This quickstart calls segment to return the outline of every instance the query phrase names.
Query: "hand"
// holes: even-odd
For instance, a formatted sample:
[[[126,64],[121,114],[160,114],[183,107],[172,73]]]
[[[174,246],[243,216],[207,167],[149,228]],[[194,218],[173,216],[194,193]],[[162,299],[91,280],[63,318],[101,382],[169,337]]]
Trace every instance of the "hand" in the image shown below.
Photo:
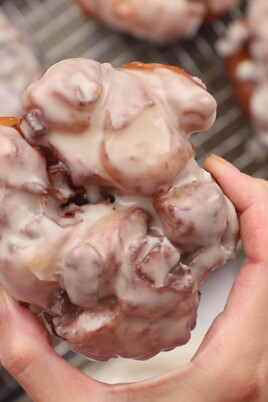
[[[18,304],[3,290],[0,300],[0,355],[3,366],[14,376],[34,401],[41,402],[71,402],[75,401],[114,402],[141,401],[152,402],[193,402],[245,402],[250,401],[267,402],[268,398],[268,221],[268,183],[259,179],[254,179],[241,173],[234,167],[219,157],[210,156],[205,163],[205,168],[213,174],[227,196],[231,199],[240,215],[241,238],[247,258],[233,286],[224,310],[214,321],[197,352],[190,363],[167,374],[150,380],[132,384],[110,385],[103,384],[88,377],[56,354],[50,344],[50,337],[44,327],[32,313]]]

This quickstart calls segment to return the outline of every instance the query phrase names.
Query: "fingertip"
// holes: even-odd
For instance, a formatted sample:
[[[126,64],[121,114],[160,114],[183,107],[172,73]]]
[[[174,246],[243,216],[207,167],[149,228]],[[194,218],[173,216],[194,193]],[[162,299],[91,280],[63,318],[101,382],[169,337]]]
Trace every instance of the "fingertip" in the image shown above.
[[[217,155],[213,154],[212,154],[205,160],[204,164],[204,168],[209,171],[213,175],[218,173],[219,174],[221,173],[226,175],[231,172],[240,173],[240,172],[236,167],[226,160]]]
[[[233,189],[233,183],[236,183],[238,181],[237,176],[240,175],[239,170],[230,163],[217,155],[212,154],[208,157],[204,163],[204,167],[214,178],[227,196],[234,204],[237,210],[239,209],[236,201],[236,192],[234,187]]]
[[[221,188],[226,195],[233,203],[236,209],[239,213],[243,213],[247,208],[249,208],[253,201],[256,199],[259,188],[257,180],[241,172],[233,165],[231,163],[216,155],[212,155],[204,162],[204,168],[209,171],[218,183]]]

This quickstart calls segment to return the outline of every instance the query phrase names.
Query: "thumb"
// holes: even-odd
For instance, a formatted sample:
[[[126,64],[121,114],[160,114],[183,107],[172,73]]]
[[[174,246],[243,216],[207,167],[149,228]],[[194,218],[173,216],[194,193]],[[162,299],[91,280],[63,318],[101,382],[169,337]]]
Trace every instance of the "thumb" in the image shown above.
[[[32,399],[39,402],[63,401],[86,400],[85,393],[87,396],[87,400],[90,400],[90,394],[94,392],[95,400],[105,400],[101,397],[105,390],[105,385],[91,379],[57,355],[51,345],[50,336],[42,323],[27,309],[21,306],[17,303],[0,286],[0,356],[3,367],[18,381]]]

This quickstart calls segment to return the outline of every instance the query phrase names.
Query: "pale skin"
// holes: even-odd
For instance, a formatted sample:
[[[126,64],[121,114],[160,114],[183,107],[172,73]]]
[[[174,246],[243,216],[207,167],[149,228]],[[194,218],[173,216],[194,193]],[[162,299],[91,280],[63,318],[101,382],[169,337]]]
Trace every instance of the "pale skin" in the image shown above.
[[[22,386],[33,400],[39,402],[71,402],[75,401],[114,402],[174,402],[211,402],[267,402],[268,396],[268,182],[260,179],[254,179],[241,173],[229,163],[216,156],[210,156],[205,163],[205,169],[211,173],[235,206],[240,216],[241,236],[246,257],[245,264],[241,269],[230,293],[224,310],[214,321],[196,354],[188,364],[165,375],[139,383],[112,385],[103,384],[88,377],[56,354],[50,344],[50,336],[44,327],[34,315],[18,304],[2,289],[0,293],[0,353],[2,364]]]

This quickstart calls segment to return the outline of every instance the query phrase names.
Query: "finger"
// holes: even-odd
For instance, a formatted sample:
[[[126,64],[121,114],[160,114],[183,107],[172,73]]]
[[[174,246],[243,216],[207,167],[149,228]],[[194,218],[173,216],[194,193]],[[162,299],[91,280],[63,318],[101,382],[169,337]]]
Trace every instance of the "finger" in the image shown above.
[[[77,369],[73,367],[56,353],[51,346],[49,334],[41,322],[27,309],[19,305],[0,287],[0,306],[2,313],[2,318],[0,328],[0,355],[2,364],[21,385],[34,401],[43,402],[62,401],[89,400],[90,395],[93,391],[96,398],[104,392],[104,385],[91,379]],[[94,400],[105,400],[100,398]]]
[[[267,240],[268,236],[267,227],[267,212],[268,198],[267,183],[261,180],[257,180],[241,173],[229,163],[218,157],[212,156],[205,162],[205,168],[211,172],[225,193],[232,201],[240,213],[241,235],[246,253],[251,260],[240,271],[229,296],[224,311],[214,322],[192,362],[201,370],[197,383],[201,390],[204,379],[202,373],[208,378],[219,383],[218,390],[220,395],[225,392],[226,400],[235,400],[235,393],[241,400],[267,400],[267,389],[266,385],[268,374],[267,364],[268,358],[268,288]],[[218,400],[215,394],[212,400]]]
[[[266,387],[268,374],[267,370],[268,352],[268,294],[267,290],[268,278],[268,269],[266,260],[267,238],[266,216],[267,212],[267,184],[263,181],[251,178],[241,173],[233,166],[220,158],[213,156],[206,161],[205,168],[211,172],[225,193],[231,200],[241,214],[240,219],[242,230],[242,235],[247,253],[258,264],[248,263],[241,270],[229,297],[224,311],[214,322],[200,348],[191,363],[164,376],[140,383],[120,385],[117,389],[117,397],[122,396],[122,400],[127,400],[127,395],[135,394],[135,401],[177,401],[188,401],[192,400],[199,401],[211,400],[215,402],[246,401],[268,400]]]
[[[206,385],[210,382],[218,385],[216,389],[212,391],[211,400],[221,402],[226,401],[268,401],[268,390],[267,386],[268,378],[268,294],[267,289],[268,285],[268,266],[264,264],[248,264],[241,269],[229,296],[223,313],[216,318],[192,361],[197,369],[191,371],[198,380],[194,382],[200,392],[209,397],[208,388],[203,387],[203,381]]]
[[[267,191],[268,185],[266,181],[261,179],[256,179],[242,173],[234,166],[230,163],[216,155],[212,155],[204,162],[204,168],[212,174],[227,196],[234,204],[238,212],[243,213],[247,209],[258,199],[259,199],[261,194]]]
[[[206,161],[204,166],[214,177],[230,200],[233,202],[238,212],[240,212],[240,221],[241,235],[244,250],[249,260],[256,263],[268,261],[268,249],[267,245],[268,233],[268,183],[264,180],[252,178],[242,173],[228,162],[217,156],[211,155]]]

